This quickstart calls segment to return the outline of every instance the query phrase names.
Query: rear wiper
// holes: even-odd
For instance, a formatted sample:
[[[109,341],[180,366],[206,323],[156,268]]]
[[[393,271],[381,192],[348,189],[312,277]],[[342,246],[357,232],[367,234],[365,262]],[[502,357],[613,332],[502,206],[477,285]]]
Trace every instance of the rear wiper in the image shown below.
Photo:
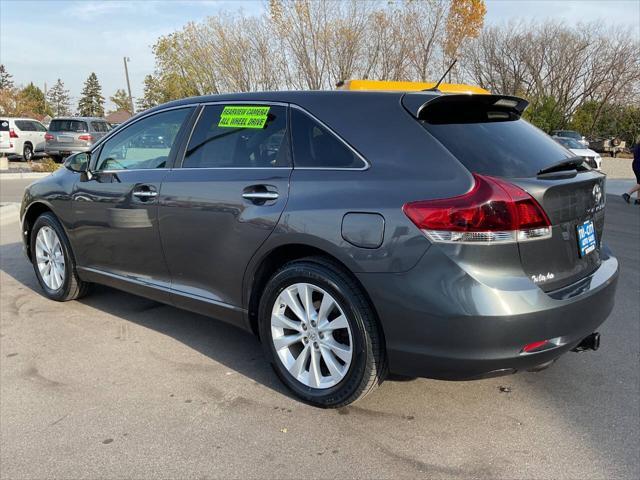
[[[543,175],[549,173],[560,171],[571,170],[575,170],[584,163],[584,159],[580,156],[576,156],[561,161],[553,164],[538,171],[537,175]]]

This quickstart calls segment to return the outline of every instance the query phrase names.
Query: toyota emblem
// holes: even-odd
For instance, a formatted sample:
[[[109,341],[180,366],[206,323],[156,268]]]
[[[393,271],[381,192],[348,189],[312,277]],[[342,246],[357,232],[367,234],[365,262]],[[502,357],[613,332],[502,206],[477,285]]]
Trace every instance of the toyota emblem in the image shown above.
[[[592,195],[595,201],[596,205],[598,205],[601,203],[603,194],[602,195],[602,190],[599,184],[595,184],[592,191]]]

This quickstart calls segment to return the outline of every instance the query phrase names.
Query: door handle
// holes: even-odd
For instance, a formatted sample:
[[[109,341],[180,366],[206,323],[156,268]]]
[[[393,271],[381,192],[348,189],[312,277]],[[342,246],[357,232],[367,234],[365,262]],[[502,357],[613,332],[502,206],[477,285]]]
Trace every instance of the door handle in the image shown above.
[[[279,196],[277,192],[270,192],[247,192],[242,194],[242,198],[249,200],[265,201],[270,200],[276,200]]]
[[[139,198],[148,198],[155,197],[159,194],[158,193],[154,191],[137,191],[133,193],[133,195]]]
[[[134,196],[142,201],[147,201],[156,197],[158,193],[155,187],[150,185],[139,185],[133,190],[132,194]]]

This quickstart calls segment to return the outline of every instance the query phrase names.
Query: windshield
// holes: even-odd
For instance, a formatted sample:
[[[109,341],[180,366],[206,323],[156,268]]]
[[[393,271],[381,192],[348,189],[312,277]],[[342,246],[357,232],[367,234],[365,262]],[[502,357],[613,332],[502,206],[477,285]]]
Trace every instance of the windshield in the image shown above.
[[[435,124],[421,121],[426,130],[438,140],[471,172],[503,177],[533,177],[541,170],[561,161],[574,156],[546,134],[523,119],[516,120],[463,123],[453,123]]]
[[[556,137],[555,140],[562,145],[567,148],[572,149],[582,149],[585,147],[572,138],[560,137]]]
[[[577,140],[581,140],[582,136],[577,132],[573,131],[559,131],[555,134],[560,137],[571,138]]]

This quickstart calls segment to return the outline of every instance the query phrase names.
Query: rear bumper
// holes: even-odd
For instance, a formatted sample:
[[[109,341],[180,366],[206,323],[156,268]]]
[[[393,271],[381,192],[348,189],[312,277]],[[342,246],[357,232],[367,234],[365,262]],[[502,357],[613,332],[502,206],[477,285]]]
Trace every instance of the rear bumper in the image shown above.
[[[596,330],[607,318],[613,307],[618,275],[618,263],[615,257],[604,251],[602,264],[592,275],[571,286],[546,294],[524,275],[509,291],[502,280],[498,289],[483,278],[475,278],[474,272],[466,271],[436,247],[431,247],[413,270],[400,274],[358,274],[359,278],[372,299],[382,323],[386,341],[390,372],[398,374],[450,380],[466,380],[511,373],[545,366],[576,346],[584,338]],[[525,344],[548,339],[558,339],[558,346],[536,353],[521,353]]]
[[[9,155],[11,155],[16,154],[16,150],[15,145],[10,145],[12,146],[6,145],[0,145],[0,154]]]
[[[91,150],[92,146],[81,147],[75,146],[70,146],[66,148],[58,146],[53,147],[45,146],[44,150],[46,154],[51,155],[57,155],[61,156],[65,155],[69,155],[82,152],[86,152]]]

